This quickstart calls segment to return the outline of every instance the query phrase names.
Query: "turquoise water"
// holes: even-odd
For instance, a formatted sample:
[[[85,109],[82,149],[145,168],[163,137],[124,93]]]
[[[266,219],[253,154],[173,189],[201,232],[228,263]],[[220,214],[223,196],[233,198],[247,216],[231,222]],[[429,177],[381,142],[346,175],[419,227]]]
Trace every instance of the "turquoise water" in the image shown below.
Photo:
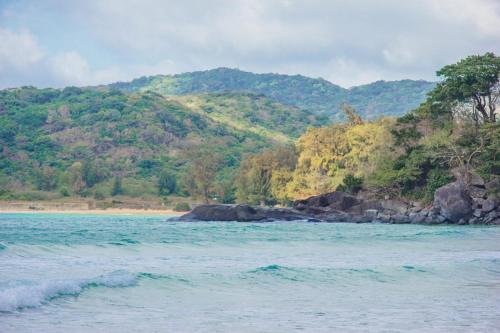
[[[0,214],[0,332],[294,332],[500,332],[500,227],[293,223],[246,224],[238,223],[181,223],[165,222],[165,217]]]

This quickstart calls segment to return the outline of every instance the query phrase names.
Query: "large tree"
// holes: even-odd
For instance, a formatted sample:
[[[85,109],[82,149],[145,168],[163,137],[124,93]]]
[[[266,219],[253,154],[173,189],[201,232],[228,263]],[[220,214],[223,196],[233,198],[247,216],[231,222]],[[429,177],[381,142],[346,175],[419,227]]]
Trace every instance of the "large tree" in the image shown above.
[[[432,104],[447,105],[448,111],[452,113],[452,116],[456,116],[457,112],[462,112],[470,116],[474,120],[476,124],[483,123],[494,123],[496,120],[496,106],[500,93],[500,85],[499,81],[500,71],[500,58],[491,53],[485,53],[487,54],[470,56],[462,60],[455,64],[445,66],[437,72],[437,75],[443,79],[431,94]]]

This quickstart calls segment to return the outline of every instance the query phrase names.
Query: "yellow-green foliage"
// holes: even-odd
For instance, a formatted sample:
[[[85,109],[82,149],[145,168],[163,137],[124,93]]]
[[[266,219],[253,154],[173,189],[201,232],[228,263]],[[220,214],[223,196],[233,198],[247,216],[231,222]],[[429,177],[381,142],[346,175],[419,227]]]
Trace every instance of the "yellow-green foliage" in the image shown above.
[[[252,204],[258,204],[271,203],[275,201],[283,203],[288,200],[286,189],[286,185],[291,178],[296,162],[295,149],[291,146],[278,146],[271,149],[266,150],[261,153],[249,156],[242,161],[236,181],[236,195],[238,202],[244,202]]]
[[[297,148],[299,155],[298,162],[292,180],[288,185],[289,196],[295,198],[303,197],[335,190],[342,182],[345,176],[350,175],[361,177],[371,174],[383,160],[391,154],[390,148],[394,144],[389,128],[395,123],[393,119],[388,118],[377,121],[358,124],[339,124],[317,129],[310,129],[300,137],[297,143]]]

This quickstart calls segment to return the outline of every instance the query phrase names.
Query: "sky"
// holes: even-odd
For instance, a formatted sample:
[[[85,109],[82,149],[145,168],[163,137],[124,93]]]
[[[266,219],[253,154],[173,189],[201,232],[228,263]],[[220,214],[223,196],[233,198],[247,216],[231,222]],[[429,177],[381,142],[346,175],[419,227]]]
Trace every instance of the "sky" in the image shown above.
[[[223,67],[235,68],[260,73],[300,74],[312,77],[321,77],[346,88],[379,80],[417,79],[436,80],[435,73],[439,68],[469,55],[490,52],[500,53],[500,0],[302,0],[175,0],[0,0],[0,88],[24,86],[53,87],[94,85],[127,80],[147,75],[169,74]]]

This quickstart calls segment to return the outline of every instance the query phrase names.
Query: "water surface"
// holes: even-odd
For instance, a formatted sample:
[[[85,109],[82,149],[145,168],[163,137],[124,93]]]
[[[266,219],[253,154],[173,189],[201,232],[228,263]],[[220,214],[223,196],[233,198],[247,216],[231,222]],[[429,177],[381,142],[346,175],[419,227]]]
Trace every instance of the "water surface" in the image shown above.
[[[373,332],[500,332],[500,227],[491,227],[362,224],[282,223],[181,223],[165,222],[165,217],[26,214],[0,214],[0,332]]]

